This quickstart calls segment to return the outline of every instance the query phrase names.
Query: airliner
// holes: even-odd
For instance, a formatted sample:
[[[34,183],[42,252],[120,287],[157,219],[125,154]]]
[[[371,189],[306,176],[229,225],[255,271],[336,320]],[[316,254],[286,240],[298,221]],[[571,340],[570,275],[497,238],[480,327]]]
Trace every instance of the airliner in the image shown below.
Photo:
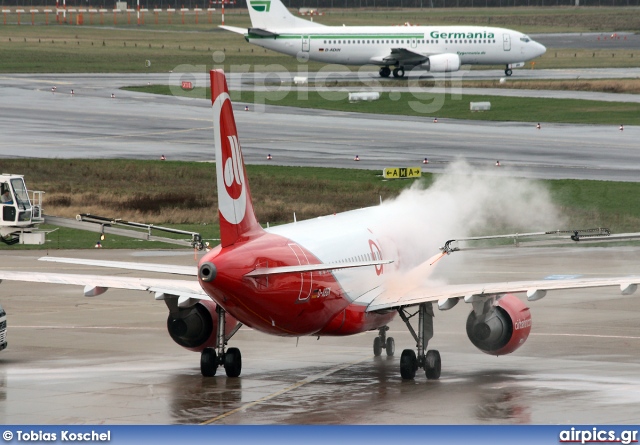
[[[395,340],[387,335],[389,323],[398,315],[414,338],[416,347],[402,350],[399,362],[402,379],[414,379],[418,369],[422,369],[427,379],[438,379],[441,374],[441,357],[437,350],[427,348],[433,334],[434,307],[445,312],[460,302],[469,303],[470,311],[466,323],[467,337],[481,352],[497,356],[512,353],[524,344],[533,328],[530,309],[517,294],[525,294],[528,301],[541,300],[550,290],[618,286],[623,295],[633,294],[640,282],[640,276],[480,283],[459,285],[437,283],[430,277],[435,269],[453,250],[448,245],[420,264],[402,270],[396,241],[387,234],[381,234],[374,224],[387,210],[381,205],[265,228],[257,221],[225,76],[219,69],[210,72],[211,83],[220,244],[202,256],[197,266],[178,266],[43,256],[40,260],[150,272],[166,275],[172,274],[178,278],[108,276],[0,270],[0,280],[79,285],[84,287],[84,296],[95,297],[113,288],[150,292],[168,307],[167,331],[179,346],[200,353],[200,371],[205,376],[214,376],[221,367],[228,377],[238,377],[242,369],[242,356],[238,347],[226,347],[242,325],[274,336],[347,336],[372,331],[374,356],[395,354]],[[415,238],[426,236],[422,231],[414,234]]]
[[[292,56],[306,57],[310,60],[327,63],[358,66],[369,65],[380,66],[379,76],[402,78],[407,70],[417,67],[435,73],[458,71],[463,64],[474,65],[505,65],[505,75],[512,76],[512,68],[523,67],[525,62],[540,56],[546,52],[546,48],[520,32],[508,29],[480,26],[327,26],[296,17],[278,0],[247,0],[252,27],[248,29],[222,25],[223,29],[242,34],[249,43]]]

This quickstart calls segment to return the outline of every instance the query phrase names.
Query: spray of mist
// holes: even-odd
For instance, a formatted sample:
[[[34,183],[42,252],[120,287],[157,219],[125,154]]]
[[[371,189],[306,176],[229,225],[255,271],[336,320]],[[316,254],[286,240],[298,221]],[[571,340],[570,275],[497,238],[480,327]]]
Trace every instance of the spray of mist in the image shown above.
[[[467,237],[557,229],[561,227],[562,218],[552,202],[549,191],[540,183],[532,180],[507,177],[495,171],[473,167],[460,159],[449,166],[429,188],[423,188],[417,183],[394,199],[381,204],[382,213],[376,228],[382,239],[389,241],[394,245],[401,260],[400,268],[406,270],[414,267],[435,255],[446,240]]]

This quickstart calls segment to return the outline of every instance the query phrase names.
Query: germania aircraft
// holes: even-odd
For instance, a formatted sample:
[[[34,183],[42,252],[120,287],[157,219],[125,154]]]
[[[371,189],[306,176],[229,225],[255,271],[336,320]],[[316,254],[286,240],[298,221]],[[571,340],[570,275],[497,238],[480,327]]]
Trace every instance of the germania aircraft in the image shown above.
[[[502,28],[475,26],[328,26],[293,16],[280,0],[247,0],[252,27],[248,29],[222,25],[224,29],[244,35],[248,42],[272,50],[293,56],[304,56],[314,61],[345,65],[380,65],[379,75],[383,77],[404,77],[406,70],[419,67],[431,72],[451,72],[459,70],[462,64],[477,65],[505,65],[505,75],[511,76],[512,68],[524,66],[525,62],[545,54],[546,48],[520,32]]]
[[[525,293],[529,302],[543,298],[548,290],[612,286],[617,285],[626,296],[636,291],[640,277],[573,279],[451,285],[430,283],[429,277],[439,260],[452,250],[446,244],[443,251],[407,271],[400,271],[398,250],[393,240],[378,233],[372,223],[382,216],[383,206],[371,207],[265,229],[257,222],[225,77],[223,71],[211,71],[215,151],[221,243],[203,256],[196,267],[45,257],[41,260],[182,275],[191,279],[174,279],[5,271],[0,271],[0,280],[82,285],[86,296],[93,297],[113,288],[148,291],[165,302],[169,310],[167,328],[170,336],[179,345],[201,354],[200,366],[203,376],[214,376],[221,365],[230,378],[241,374],[242,360],[239,348],[226,346],[242,325],[276,336],[344,336],[374,331],[373,354],[394,356],[396,342],[386,335],[388,323],[398,314],[416,341],[416,349],[404,349],[399,361],[402,379],[413,379],[418,369],[423,369],[428,379],[438,379],[441,372],[440,352],[426,349],[433,334],[434,305],[444,312],[462,301],[472,306],[465,326],[468,338],[481,351],[496,356],[511,353],[524,344],[533,325],[529,308],[514,293]],[[409,319],[417,315],[417,330]]]

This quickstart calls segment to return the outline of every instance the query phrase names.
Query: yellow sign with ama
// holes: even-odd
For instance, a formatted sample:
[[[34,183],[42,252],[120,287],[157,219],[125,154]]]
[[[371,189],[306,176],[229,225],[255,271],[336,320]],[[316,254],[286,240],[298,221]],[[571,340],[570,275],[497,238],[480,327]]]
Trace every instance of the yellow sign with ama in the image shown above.
[[[421,167],[405,167],[401,168],[387,168],[383,169],[383,177],[387,179],[414,178],[418,178],[421,177],[422,170]]]

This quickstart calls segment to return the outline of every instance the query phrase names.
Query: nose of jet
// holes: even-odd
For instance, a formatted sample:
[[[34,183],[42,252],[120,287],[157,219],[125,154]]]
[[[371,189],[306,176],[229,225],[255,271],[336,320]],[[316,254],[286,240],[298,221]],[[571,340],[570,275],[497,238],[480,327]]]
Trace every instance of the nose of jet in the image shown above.
[[[541,56],[546,53],[546,47],[543,45],[537,42],[531,42],[534,43],[534,47],[535,57],[537,57]]]

